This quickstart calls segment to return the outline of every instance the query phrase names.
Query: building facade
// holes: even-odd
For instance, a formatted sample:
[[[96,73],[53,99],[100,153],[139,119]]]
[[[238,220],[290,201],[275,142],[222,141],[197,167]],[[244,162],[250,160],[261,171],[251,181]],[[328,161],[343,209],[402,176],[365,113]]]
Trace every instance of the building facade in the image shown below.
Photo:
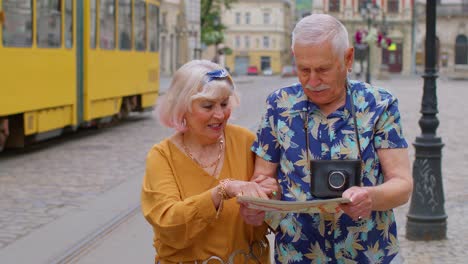
[[[325,0],[321,1],[313,1],[312,13],[327,13],[339,19],[345,26],[349,32],[350,42],[355,46],[355,63],[354,72],[361,75],[367,69],[367,48],[363,45],[357,45],[355,38],[356,31],[377,31],[381,33],[392,40],[393,44],[391,46],[383,48],[375,44],[370,45],[370,53],[371,63],[370,68],[371,76],[383,76],[382,72],[389,72],[405,74],[410,74],[412,71],[412,58],[413,50],[412,46],[414,35],[412,23],[412,12],[414,5],[414,0],[372,0],[368,6],[368,0]],[[365,10],[373,11],[366,14]]]
[[[450,78],[459,79],[468,79],[468,0],[443,0],[438,2],[436,9],[437,13],[436,28],[436,45],[437,49],[436,53],[437,65],[440,75]],[[425,42],[426,32],[426,5],[424,0],[417,2],[415,15],[416,21],[416,63],[418,72],[424,71]]]
[[[200,58],[201,47],[200,38],[200,0],[162,0],[160,8],[160,23],[161,29],[159,38],[160,42],[160,70],[162,75],[170,76],[182,65],[191,60]]]
[[[226,55],[222,60],[225,64],[234,74],[241,75],[246,74],[248,66],[256,66],[259,72],[265,71],[271,69],[273,74],[280,73],[283,65],[291,63],[291,54],[290,49],[291,41],[290,35],[293,27],[294,15],[294,2],[283,0],[240,0],[231,5],[231,9],[223,11],[222,22],[226,26],[224,47],[228,47],[232,50],[232,54]]]
[[[186,56],[188,60],[199,59],[201,58],[201,25],[200,27],[201,19],[201,0],[183,0],[183,7],[184,14],[182,24],[183,22],[184,27],[181,32],[184,37],[186,45],[181,52],[185,52]]]
[[[159,35],[160,43],[160,71],[162,75],[170,76],[176,69],[179,58],[178,59],[179,54],[178,50],[180,45],[180,39],[178,35],[179,30],[177,30],[183,26],[179,24],[179,17],[181,14],[180,0],[162,0],[160,8],[160,37]]]

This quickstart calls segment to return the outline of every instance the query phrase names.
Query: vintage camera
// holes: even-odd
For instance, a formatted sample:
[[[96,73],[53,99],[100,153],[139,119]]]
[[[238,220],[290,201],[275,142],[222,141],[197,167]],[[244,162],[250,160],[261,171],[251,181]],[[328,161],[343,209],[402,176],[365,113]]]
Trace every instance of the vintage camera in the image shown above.
[[[361,186],[361,160],[310,160],[311,176],[311,194],[318,198],[336,198],[341,197],[343,192],[350,187],[355,186]]]

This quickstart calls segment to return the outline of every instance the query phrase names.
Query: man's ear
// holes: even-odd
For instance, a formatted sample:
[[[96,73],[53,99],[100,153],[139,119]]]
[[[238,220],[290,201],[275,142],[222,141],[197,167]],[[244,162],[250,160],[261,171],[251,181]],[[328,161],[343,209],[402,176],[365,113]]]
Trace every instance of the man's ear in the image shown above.
[[[352,68],[353,63],[354,59],[354,47],[351,47],[347,49],[345,53],[345,57],[344,60],[346,68],[348,69]]]

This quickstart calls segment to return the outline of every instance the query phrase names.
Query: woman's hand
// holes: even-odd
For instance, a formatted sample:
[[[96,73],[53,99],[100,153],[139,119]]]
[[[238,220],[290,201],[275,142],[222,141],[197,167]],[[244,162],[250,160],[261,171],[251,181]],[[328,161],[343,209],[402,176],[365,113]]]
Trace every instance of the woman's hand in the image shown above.
[[[247,196],[252,197],[257,197],[261,198],[268,199],[268,194],[271,192],[269,192],[264,188],[257,183],[256,182],[252,182],[236,180],[232,180],[227,183],[225,188],[226,192],[229,197],[235,197],[239,195]]]
[[[246,204],[242,203],[240,203],[240,213],[246,223],[255,226],[259,226],[263,224],[265,216],[265,211],[253,209],[248,208]]]

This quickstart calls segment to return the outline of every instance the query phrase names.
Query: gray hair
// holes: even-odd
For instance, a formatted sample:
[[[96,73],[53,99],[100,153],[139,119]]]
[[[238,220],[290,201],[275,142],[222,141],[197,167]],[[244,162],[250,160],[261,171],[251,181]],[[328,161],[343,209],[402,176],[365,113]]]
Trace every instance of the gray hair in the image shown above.
[[[343,63],[345,51],[349,48],[348,32],[341,22],[332,16],[325,14],[312,14],[301,19],[296,25],[292,34],[292,50],[294,51],[295,44],[308,45],[319,45],[329,41],[333,48],[334,54],[338,56]]]
[[[239,105],[239,96],[235,90],[235,86],[231,77],[209,81],[206,75],[210,71],[224,69],[219,65],[207,60],[192,60],[184,65],[175,72],[170,86],[165,95],[158,99],[155,110],[155,115],[161,124],[179,131],[186,131],[186,126],[184,116],[186,112],[191,112],[192,101],[201,98],[213,99],[225,96],[229,98],[230,108]]]

